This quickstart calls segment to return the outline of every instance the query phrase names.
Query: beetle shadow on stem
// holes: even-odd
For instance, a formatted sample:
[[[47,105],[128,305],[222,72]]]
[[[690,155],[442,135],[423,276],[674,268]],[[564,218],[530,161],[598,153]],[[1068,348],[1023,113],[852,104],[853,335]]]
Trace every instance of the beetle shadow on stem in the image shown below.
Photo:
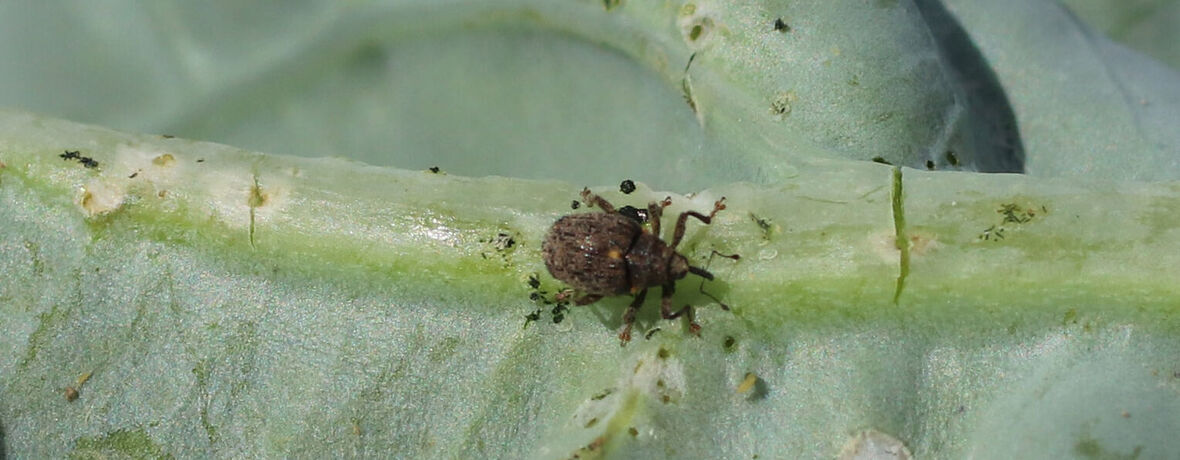
[[[593,304],[574,308],[585,308],[591,311],[597,320],[606,328],[618,331],[623,325],[622,316],[635,297],[630,295],[617,296],[605,298]],[[660,317],[659,294],[660,290],[657,286],[650,291],[646,300],[637,313],[633,327],[638,335],[642,335],[651,329],[659,326]]]
[[[700,276],[692,276],[680,281],[677,287],[677,296],[686,301],[688,305],[696,307],[707,307],[711,305],[719,307],[723,310],[728,310],[733,306],[724,300],[732,289],[732,285],[725,280],[725,276],[713,272],[714,255],[723,258],[720,262],[727,262],[738,263],[742,259],[739,254],[731,252],[723,252],[712,249],[711,254],[699,265],[693,266],[708,272],[714,277],[707,279]]]
[[[622,317],[623,313],[634,298],[628,295],[626,296],[608,297],[592,304],[581,307],[590,310],[598,321],[605,326],[613,329],[617,329],[622,326]],[[641,308],[636,323],[638,325],[645,309]]]
[[[716,279],[712,281],[706,280],[699,280],[683,283],[687,285],[682,291],[687,303],[697,308],[701,307],[708,308],[717,308],[721,310],[728,310],[733,308],[733,305],[724,299],[732,289],[731,284],[722,280]],[[678,298],[681,290],[677,290]]]
[[[698,318],[702,311],[713,310],[723,311],[718,302],[724,302],[724,295],[732,290],[730,284],[719,280],[709,281],[693,276],[678,281],[676,291],[672,298],[672,309],[677,310],[688,304],[692,306]],[[640,336],[656,328],[665,328],[679,321],[687,321],[687,317],[669,321],[663,319],[661,314],[662,288],[652,287],[649,292],[646,300],[637,313],[634,324],[635,330]],[[593,304],[575,308],[587,308],[603,326],[615,331],[623,326],[622,315],[634,298],[630,295],[605,298]],[[704,292],[701,292],[701,281],[704,282]]]

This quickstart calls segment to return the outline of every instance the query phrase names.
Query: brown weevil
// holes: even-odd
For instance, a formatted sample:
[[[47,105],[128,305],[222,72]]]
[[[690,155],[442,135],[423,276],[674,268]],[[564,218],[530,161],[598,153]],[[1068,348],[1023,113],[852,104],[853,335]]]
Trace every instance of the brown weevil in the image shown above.
[[[603,212],[565,215],[553,224],[542,245],[543,257],[548,270],[556,278],[582,292],[583,296],[574,300],[575,305],[587,305],[607,296],[633,294],[634,299],[623,314],[623,328],[619,335],[624,346],[631,338],[631,330],[638,310],[644,302],[648,288],[658,286],[662,288],[661,314],[664,319],[674,319],[684,315],[689,319],[691,332],[697,333],[701,327],[695,322],[692,307],[687,305],[673,312],[671,303],[676,281],[691,273],[712,281],[714,276],[704,269],[690,265],[686,257],[674,250],[684,237],[687,220],[691,216],[708,225],[719,210],[725,209],[724,197],[715,202],[712,212],[706,215],[691,211],[683,212],[678,217],[670,245],[659,238],[662,209],[671,204],[670,198],[649,204],[646,211],[651,227],[649,234],[637,220],[616,212],[614,205],[584,188],[580,196],[587,206],[598,206]]]

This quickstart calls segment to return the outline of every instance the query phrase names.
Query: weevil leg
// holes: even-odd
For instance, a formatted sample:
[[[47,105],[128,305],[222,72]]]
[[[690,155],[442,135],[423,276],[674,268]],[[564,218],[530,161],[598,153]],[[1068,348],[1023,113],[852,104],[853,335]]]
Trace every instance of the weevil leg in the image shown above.
[[[623,321],[624,325],[622,330],[619,335],[621,341],[621,345],[625,346],[631,339],[631,331],[638,310],[642,305],[645,299],[647,292],[646,288],[637,294],[632,302],[623,313]]]
[[[717,212],[726,208],[724,202],[725,198],[723,197],[715,203],[714,208],[711,213],[707,216],[691,211],[680,214],[674,231],[674,235],[672,241],[669,246],[673,248],[677,247],[684,235],[688,216],[694,217],[706,224],[710,224],[712,219]]]
[[[666,197],[665,199],[659,202],[651,202],[648,206],[648,217],[651,227],[651,232],[659,238],[660,232],[660,225],[663,209],[671,204],[671,200],[670,197]]]
[[[662,286],[661,314],[664,319],[675,319],[685,315],[688,319],[690,324],[690,332],[694,334],[699,334],[700,326],[695,321],[695,315],[692,306],[687,305],[673,313],[671,303],[675,288],[675,283],[669,283]]]
[[[597,206],[605,212],[614,214],[615,210],[614,206],[603,198],[591,192],[588,188],[584,188],[581,194],[582,200],[587,203],[587,206]]]
[[[600,295],[592,294],[588,294],[574,300],[574,304],[578,306],[588,305],[595,302],[599,300],[604,296]]]

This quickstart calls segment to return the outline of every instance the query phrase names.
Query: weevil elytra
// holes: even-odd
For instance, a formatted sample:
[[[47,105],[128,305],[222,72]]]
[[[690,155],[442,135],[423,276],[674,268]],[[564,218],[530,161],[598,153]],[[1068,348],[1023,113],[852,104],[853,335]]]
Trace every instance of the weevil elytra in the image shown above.
[[[694,320],[693,308],[689,306],[673,311],[671,302],[676,281],[691,273],[712,281],[715,277],[705,269],[690,265],[686,257],[674,250],[684,237],[687,220],[691,216],[708,225],[719,210],[725,209],[724,197],[715,202],[713,210],[707,215],[691,211],[679,214],[670,244],[660,239],[660,220],[663,209],[671,204],[670,198],[648,204],[647,214],[651,227],[649,234],[637,220],[617,212],[612,204],[584,188],[580,196],[587,206],[597,206],[602,212],[565,215],[553,224],[541,246],[547,270],[556,278],[582,292],[583,296],[574,300],[575,305],[587,305],[609,296],[632,294],[634,299],[623,314],[623,328],[619,335],[623,345],[630,341],[632,326],[649,288],[658,286],[662,288],[661,314],[664,319],[674,319],[684,315],[689,319],[691,332],[697,333],[701,327]]]

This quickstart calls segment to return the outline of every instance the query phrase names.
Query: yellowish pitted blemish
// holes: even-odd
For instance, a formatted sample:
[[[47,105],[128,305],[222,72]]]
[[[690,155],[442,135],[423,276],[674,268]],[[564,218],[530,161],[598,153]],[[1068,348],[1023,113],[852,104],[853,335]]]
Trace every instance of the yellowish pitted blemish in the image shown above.
[[[772,101],[769,111],[777,120],[783,120],[792,110],[792,104],[794,104],[797,99],[796,93],[792,90],[778,93]]]
[[[251,172],[238,169],[224,169],[212,174],[200,174],[195,177],[191,186],[204,190],[209,198],[206,202],[215,216],[234,228],[248,228],[252,223],[263,224],[275,215],[282,212],[289,201],[290,187],[285,174],[261,175],[256,178]]]
[[[686,382],[683,365],[673,354],[663,355],[657,352],[654,360],[644,360],[642,356],[652,356],[645,352],[633,363],[623,363],[623,369],[631,368],[631,372],[626,374],[619,379],[618,385],[608,388],[591,395],[574,411],[572,421],[575,426],[584,428],[613,418],[620,409],[627,411],[628,401],[634,401],[637,395],[667,404],[673,404],[681,400],[685,392]]]
[[[758,378],[756,374],[752,373],[747,373],[744,378],[742,382],[738,385],[736,389],[736,393],[739,394],[745,393],[754,388]]]
[[[248,204],[252,204],[256,214],[256,218],[264,220],[283,210],[289,201],[290,190],[287,183],[277,180],[267,180],[258,184],[251,188],[257,190],[251,190]]]
[[[674,403],[680,400],[684,393],[686,382],[683,366],[680,360],[674,356],[669,356],[662,359],[657,359],[640,368],[636,369],[635,373],[625,378],[622,386],[636,388],[643,394],[656,400],[666,403]]]
[[[643,46],[642,55],[646,57],[646,61],[660,73],[666,73],[669,66],[669,58],[664,49],[649,41],[644,41]]]
[[[179,162],[173,154],[140,146],[120,145],[116,147],[115,157],[112,162],[112,170],[133,172],[127,178],[144,182],[158,191],[171,187],[183,168],[183,164]]]
[[[921,257],[939,249],[941,245],[937,239],[936,235],[922,231],[911,231],[907,236],[911,257]],[[889,261],[896,261],[900,252],[895,235],[889,234],[878,234],[870,237],[870,243],[873,248],[875,253],[884,260]]]
[[[612,415],[619,404],[620,398],[622,395],[613,388],[608,388],[592,396],[581,404],[573,413],[572,419],[575,426],[588,427],[599,421],[608,419]]]
[[[720,26],[715,19],[716,15],[707,7],[703,7],[690,3],[681,7],[677,20],[677,24],[682,33],[682,37],[692,50],[701,50]]]
[[[911,460],[912,455],[903,442],[889,435],[873,429],[868,429],[859,432],[847,441],[843,446],[837,458],[841,460],[888,458],[898,460]]]
[[[253,184],[250,189],[248,198],[249,212],[249,240],[252,247],[256,244],[255,237],[257,213],[257,209],[267,203],[267,197],[259,184],[257,175],[255,175]]]
[[[935,235],[922,231],[911,231],[908,235],[910,242],[910,248],[911,256],[916,257],[921,257],[938,249],[941,245],[938,241]]]
[[[603,448],[608,440],[608,436],[598,436],[588,444],[575,450],[568,458],[572,460],[576,459],[591,458],[597,458],[601,457]]]
[[[95,216],[109,213],[119,208],[123,203],[126,196],[126,192],[121,186],[106,182],[100,179],[95,179],[83,186],[79,198],[78,203],[89,216]]]
[[[620,251],[616,249],[612,249],[608,251],[608,258],[613,259],[621,259],[622,255]]]
[[[261,186],[256,183],[250,187],[248,198],[248,205],[252,208],[258,208],[264,206],[268,200],[268,195],[262,190]]]
[[[172,154],[166,153],[155,157],[152,160],[152,164],[157,166],[164,167],[169,167],[173,166],[176,162],[175,158]]]
[[[891,231],[868,235],[869,243],[873,253],[877,255],[883,261],[890,263],[897,263],[900,251],[898,247],[895,234]]]
[[[712,31],[713,23],[711,18],[705,17],[700,19],[691,25],[688,32],[688,37],[692,42],[702,38],[706,34]]]

